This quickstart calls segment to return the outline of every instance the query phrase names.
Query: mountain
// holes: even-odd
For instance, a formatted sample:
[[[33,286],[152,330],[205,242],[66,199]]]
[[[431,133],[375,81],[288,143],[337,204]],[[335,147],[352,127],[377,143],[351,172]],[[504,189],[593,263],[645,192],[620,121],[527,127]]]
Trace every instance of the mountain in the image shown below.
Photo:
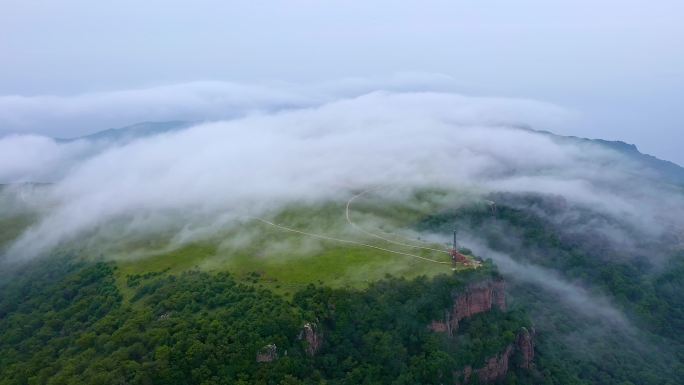
[[[673,162],[663,160],[651,155],[640,152],[636,145],[618,141],[612,141],[600,139],[592,139],[573,136],[558,135],[548,131],[532,129],[527,127],[520,126],[519,129],[530,131],[549,136],[558,143],[586,145],[587,144],[598,146],[621,154],[645,168],[654,171],[658,177],[673,184],[684,185],[684,168]],[[194,122],[182,121],[168,121],[164,122],[143,122],[128,126],[108,129],[84,136],[56,139],[61,142],[68,142],[78,140],[100,141],[105,140],[123,144],[128,143],[136,139],[182,130],[192,126]]]
[[[78,140],[99,141],[112,141],[120,144],[124,144],[140,138],[148,137],[160,134],[178,131],[189,127],[194,123],[183,121],[168,121],[164,122],[143,122],[132,125],[119,128],[112,128],[96,132],[88,135],[71,138],[57,138],[56,140],[60,142],[69,142]]]
[[[244,217],[231,221],[181,210],[146,214],[144,205],[81,232],[30,262],[0,265],[0,385],[91,383],[170,384],[455,384],[679,384],[684,374],[684,250],[680,220],[653,231],[678,211],[680,190],[668,188],[684,181],[682,167],[642,153],[632,144],[539,133],[573,148],[572,157],[591,155],[582,166],[598,164],[597,178],[581,182],[603,184],[602,169],[630,164],[594,205],[532,187],[526,180],[522,188],[475,194],[465,188],[434,186],[404,190],[391,186],[342,193],[319,201],[304,200],[276,206],[261,217]],[[53,203],[52,185],[0,185],[0,250],[10,250],[14,240],[32,232]],[[632,217],[601,206],[607,200],[618,200],[633,176],[631,187],[651,183],[667,187],[668,206],[655,206],[656,217]],[[69,139],[117,144],[185,129],[188,122],[150,122]],[[529,170],[510,166],[505,177],[558,171],[535,157]],[[458,253],[445,243],[456,230],[458,238]],[[636,206],[648,204],[649,194],[638,195]],[[658,201],[660,189],[644,189]],[[75,214],[82,215],[80,201],[74,201]],[[165,224],[161,231],[149,231],[159,221]]]
[[[568,137],[570,139],[574,139],[580,141],[587,141],[598,144],[617,151],[638,162],[644,166],[657,171],[662,178],[675,184],[684,185],[684,168],[677,164],[669,161],[660,159],[654,156],[640,152],[636,145],[627,143],[620,141],[609,141],[598,139],[588,139]]]
[[[636,145],[623,142],[624,141],[614,141],[599,139],[592,139],[573,136],[564,136],[541,130],[531,130],[551,137],[556,142],[568,144],[577,144],[581,145],[586,144],[594,145],[617,152],[623,155],[628,159],[635,162],[646,169],[654,170],[659,179],[678,185],[684,185],[684,168],[674,162],[663,160],[651,155],[640,152]]]

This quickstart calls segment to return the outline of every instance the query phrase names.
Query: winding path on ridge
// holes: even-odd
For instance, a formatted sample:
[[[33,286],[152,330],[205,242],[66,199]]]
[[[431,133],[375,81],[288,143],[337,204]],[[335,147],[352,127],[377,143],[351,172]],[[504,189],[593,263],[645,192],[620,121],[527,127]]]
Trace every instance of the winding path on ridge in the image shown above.
[[[356,199],[360,197],[371,190],[365,190],[355,195],[347,201],[345,212],[347,222],[354,228],[359,231],[370,236],[374,237],[389,243],[405,247],[412,248],[428,250],[442,253],[449,254],[449,251],[423,246],[413,245],[405,243],[395,241],[384,237],[376,233],[371,232],[366,230],[360,226],[356,224],[351,220],[350,209],[352,202]],[[408,238],[402,237],[400,237],[406,239]]]
[[[271,222],[262,218],[255,217],[256,220],[269,225],[286,231],[308,236],[320,239],[355,245],[374,249],[405,256],[416,258],[430,262],[440,264],[450,264],[452,262],[440,261],[417,255],[384,248],[377,246],[360,242],[344,239],[318,234],[303,231],[291,228]]]
[[[374,245],[361,242],[308,232],[292,228],[272,222],[262,218],[256,217],[251,217],[258,221],[285,231],[320,239],[354,245],[373,249],[399,255],[406,256],[437,264],[451,265],[452,261],[441,261],[414,254],[393,250]],[[350,213],[350,208],[352,201],[370,190],[367,190],[355,195],[347,202],[345,212],[347,222],[355,229],[365,234],[376,238],[386,242],[404,247],[422,249],[437,252],[449,254],[448,251],[427,247],[408,244],[391,240],[374,233],[368,231],[362,228],[351,220]]]

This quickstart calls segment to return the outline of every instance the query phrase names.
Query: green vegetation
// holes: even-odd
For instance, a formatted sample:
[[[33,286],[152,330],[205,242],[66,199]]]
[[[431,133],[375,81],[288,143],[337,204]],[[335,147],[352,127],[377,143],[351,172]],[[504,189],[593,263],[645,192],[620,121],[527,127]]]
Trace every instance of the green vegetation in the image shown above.
[[[34,218],[27,215],[14,215],[16,216],[4,217],[0,216],[0,250],[9,245],[9,243],[17,238],[32,222]]]
[[[93,241],[60,247],[60,255],[79,255],[41,260],[0,277],[0,385],[93,383],[168,384],[384,384],[451,383],[454,373],[467,365],[478,367],[511,344],[517,331],[532,324],[537,331],[535,367],[531,372],[512,369],[505,382],[521,384],[678,384],[684,372],[684,252],[663,244],[644,241],[641,249],[669,255],[660,265],[618,248],[591,232],[578,234],[550,220],[553,210],[562,210],[538,197],[523,197],[523,203],[498,197],[495,211],[487,204],[469,204],[458,209],[443,210],[454,202],[452,194],[433,190],[382,205],[369,196],[354,202],[353,219],[364,228],[401,242],[422,245],[421,241],[399,237],[397,229],[415,226],[417,230],[448,235],[455,225],[482,238],[490,248],[504,252],[519,262],[530,263],[555,271],[568,282],[586,287],[589,293],[605,296],[628,318],[629,327],[579,312],[558,295],[511,276],[507,278],[511,311],[484,313],[462,321],[454,339],[427,330],[429,322],[442,318],[453,294],[467,283],[498,275],[488,261],[481,269],[460,269],[454,273],[450,264],[436,264],[359,245],[321,239],[284,230],[253,219],[215,235],[168,249],[172,237],[128,239],[118,245],[109,245],[116,255],[92,249]],[[375,245],[402,252],[448,261],[446,254],[391,244],[358,231],[346,223],[343,204],[326,204],[289,207],[269,220],[292,229]],[[326,341],[314,357],[306,354],[306,342],[299,338],[304,323],[315,323]],[[31,221],[13,216],[0,221],[0,241],[13,239]],[[579,224],[601,222],[617,228],[624,225],[598,214],[573,208]],[[266,363],[256,363],[256,354],[272,343],[277,346],[278,360]]]
[[[514,206],[498,203],[495,215],[487,205],[473,205],[457,210],[447,211],[424,219],[418,226],[422,230],[448,232],[456,224],[461,229],[478,235],[493,249],[505,253],[518,261],[552,269],[568,281],[587,287],[591,292],[605,296],[626,316],[631,325],[626,327],[613,324],[614,320],[604,320],[585,315],[566,303],[558,295],[517,279],[514,274],[509,277],[511,299],[516,305],[529,311],[539,332],[538,363],[547,378],[558,384],[574,383],[627,384],[678,384],[684,376],[684,311],[684,252],[675,253],[661,266],[648,264],[649,259],[613,248],[596,233],[571,233],[569,229],[543,218],[539,213],[544,211],[547,219],[552,217],[554,208],[540,196],[524,196],[513,199]],[[585,224],[597,220],[598,214],[574,210],[580,222]],[[500,203],[507,197],[499,197]]]
[[[412,278],[424,275],[433,276],[450,272],[453,267],[449,264],[437,264],[415,258],[357,245],[322,239],[291,232],[252,219],[237,228],[229,230],[216,237],[186,245],[175,250],[161,252],[142,258],[118,259],[117,282],[126,299],[131,293],[124,284],[127,275],[161,272],[177,273],[194,269],[213,272],[229,271],[235,277],[252,282],[251,274],[257,274],[260,278],[259,283],[278,293],[289,295],[311,283],[324,283],[332,287],[363,288],[389,274],[400,277]],[[344,217],[344,205],[330,203],[317,206],[293,206],[280,212],[272,222],[297,230],[370,244],[392,250],[445,262],[451,260],[447,254],[397,245],[382,241],[350,228]],[[389,231],[410,220],[416,221],[422,215],[420,210],[399,206],[375,207],[365,203],[353,215],[372,223],[366,226],[377,232],[383,231],[372,227],[380,217],[384,230]],[[416,240],[405,239],[382,233],[394,240],[421,246],[427,245]],[[444,246],[428,244],[429,246],[446,250]],[[458,270],[466,269],[459,265]]]
[[[357,384],[361,383],[428,384],[449,381],[453,370],[466,364],[477,365],[512,342],[513,333],[530,324],[522,314],[493,312],[464,323],[456,343],[444,335],[429,331],[426,326],[433,319],[437,319],[450,304],[451,292],[460,290],[467,282],[484,279],[496,274],[490,266],[467,273],[443,275],[430,279],[423,277],[413,280],[386,278],[363,290],[341,289],[310,285],[294,294],[292,302],[267,290],[240,283],[227,273],[214,274],[192,271],[176,274],[149,274],[129,276],[126,283],[134,293],[129,301],[124,301],[115,284],[115,266],[109,263],[76,263],[71,260],[56,258],[23,268],[0,285],[3,295],[0,300],[0,384],[219,384]],[[324,339],[321,350],[313,357],[306,354],[306,342],[298,337],[305,322],[315,322]],[[257,362],[256,355],[270,344],[276,345],[278,358],[272,362]],[[518,377],[515,372],[510,372],[511,381]]]

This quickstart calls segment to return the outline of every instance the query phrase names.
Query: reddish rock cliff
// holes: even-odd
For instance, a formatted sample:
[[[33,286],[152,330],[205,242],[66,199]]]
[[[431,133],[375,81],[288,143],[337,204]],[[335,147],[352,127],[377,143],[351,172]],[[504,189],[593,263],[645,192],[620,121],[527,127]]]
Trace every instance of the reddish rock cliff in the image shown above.
[[[271,362],[275,361],[278,357],[277,346],[274,344],[270,344],[265,346],[257,353],[256,357],[256,361],[260,363],[264,363]]]
[[[465,290],[454,295],[454,303],[450,317],[451,328],[454,330],[458,329],[458,324],[460,320],[470,317],[476,314],[490,311],[493,307],[502,311],[506,311],[505,294],[505,285],[503,280],[486,280],[486,281],[474,283],[467,286]]]
[[[525,369],[529,369],[533,367],[534,349],[534,330],[531,334],[526,328],[522,328],[516,337],[515,343],[507,346],[501,353],[487,359],[485,365],[474,370],[471,366],[466,366],[463,370],[455,373],[455,384],[469,384],[475,375],[480,383],[492,383],[504,379],[508,373],[514,354],[520,354],[520,360],[515,360],[515,366]]]
[[[526,369],[531,369],[534,356],[534,343],[533,339],[534,335],[534,328],[530,333],[526,328],[522,328],[522,329],[517,336],[515,345],[516,349],[520,354],[521,361],[518,363],[519,367]]]
[[[447,322],[439,321],[432,321],[430,325],[428,325],[428,327],[431,331],[436,332],[449,332],[449,326]]]
[[[433,321],[427,326],[431,331],[446,333],[451,337],[457,329],[461,320],[495,309],[506,311],[505,290],[504,280],[485,280],[485,281],[469,284],[465,289],[453,294],[453,306],[445,312],[444,319],[437,321]],[[470,366],[465,367],[462,371],[454,372],[456,384],[467,384],[476,376],[481,383],[492,383],[505,378],[513,361],[518,368],[529,369],[533,366],[534,352],[534,330],[530,331],[523,327],[516,336],[515,341],[498,354],[487,359],[484,366],[475,369]]]
[[[508,372],[510,359],[513,353],[513,348],[510,344],[501,354],[494,357],[490,357],[486,362],[485,366],[474,370],[474,373],[481,383],[490,383],[504,379]]]
[[[321,346],[323,341],[322,336],[316,324],[307,322],[305,323],[301,332],[299,338],[304,340],[306,344],[305,350],[308,355],[313,356],[318,352]]]
[[[446,332],[451,337],[454,331],[458,329],[459,321],[477,314],[490,311],[493,307],[504,312],[506,310],[505,295],[505,284],[503,280],[488,280],[470,284],[463,290],[453,295],[453,304],[450,310],[446,311],[443,319],[432,321],[428,328],[433,331],[438,332]]]

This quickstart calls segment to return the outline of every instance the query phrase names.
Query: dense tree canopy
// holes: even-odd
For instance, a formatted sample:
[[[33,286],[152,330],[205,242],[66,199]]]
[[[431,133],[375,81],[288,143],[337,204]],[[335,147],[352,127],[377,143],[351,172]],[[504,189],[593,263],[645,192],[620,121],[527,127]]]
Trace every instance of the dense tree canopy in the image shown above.
[[[115,284],[113,265],[105,263],[76,263],[63,260],[43,261],[3,283],[0,304],[0,384],[116,384],[234,384],[239,383],[275,384],[325,383],[334,384],[385,383],[409,384],[449,382],[454,370],[467,365],[482,365],[486,358],[498,353],[513,342],[514,334],[523,326],[529,326],[528,320],[519,312],[492,312],[465,322],[455,340],[427,329],[429,322],[440,317],[451,304],[451,295],[469,281],[483,279],[495,274],[490,267],[474,273],[408,281],[389,277],[365,290],[336,289],[312,285],[296,294],[292,301],[250,284],[239,283],[228,274],[189,272],[180,275],[156,274],[129,277],[127,284],[134,292],[130,301],[124,301]],[[306,341],[299,338],[305,322],[315,323],[326,341],[315,356],[306,355]],[[257,362],[256,355],[269,344],[277,348],[277,359],[271,362]]]
[[[498,203],[495,212],[487,205],[475,205],[430,216],[418,225],[421,230],[449,232],[456,222],[457,228],[480,236],[490,248],[502,252],[522,263],[531,263],[557,272],[559,276],[609,300],[627,317],[630,327],[618,328],[609,321],[588,317],[568,306],[557,295],[512,275],[508,277],[510,300],[529,312],[538,330],[538,364],[547,379],[555,383],[602,383],[678,384],[684,376],[684,282],[684,252],[671,251],[665,242],[643,242],[641,253],[651,247],[653,252],[672,254],[663,264],[653,263],[650,256],[622,249],[607,240],[589,226],[584,226],[585,231],[573,231],[583,226],[563,227],[552,221],[554,214],[564,215],[556,202],[547,202],[547,197],[522,194],[514,197],[496,196]],[[573,215],[579,224],[612,221],[594,212],[573,208]],[[610,222],[615,227],[627,225]],[[500,202],[513,201],[509,206]],[[642,240],[634,238],[636,245]]]
[[[176,275],[163,271],[117,278],[116,264],[55,257],[38,261],[0,275],[0,385],[53,384],[432,384],[453,383],[455,374],[467,366],[478,368],[510,346],[522,327],[536,328],[536,363],[530,371],[511,368],[503,382],[514,384],[677,384],[684,375],[684,254],[676,251],[660,266],[645,264],[643,258],[623,256],[600,240],[570,234],[531,210],[499,204],[495,216],[489,207],[472,207],[432,216],[419,224],[421,230],[450,231],[455,223],[480,235],[492,249],[508,252],[513,259],[555,269],[563,278],[606,296],[628,318],[631,327],[622,329],[572,310],[554,293],[507,276],[511,308],[505,312],[495,310],[462,320],[454,337],[429,330],[430,321],[443,319],[445,310],[452,306],[454,293],[462,292],[469,283],[500,277],[489,260],[481,269],[428,278],[407,279],[388,277],[363,289],[335,289],[322,285],[311,285],[287,297],[262,288],[257,272],[244,279],[227,274],[190,271]],[[302,333],[306,323],[314,325],[324,342],[313,356]]]

